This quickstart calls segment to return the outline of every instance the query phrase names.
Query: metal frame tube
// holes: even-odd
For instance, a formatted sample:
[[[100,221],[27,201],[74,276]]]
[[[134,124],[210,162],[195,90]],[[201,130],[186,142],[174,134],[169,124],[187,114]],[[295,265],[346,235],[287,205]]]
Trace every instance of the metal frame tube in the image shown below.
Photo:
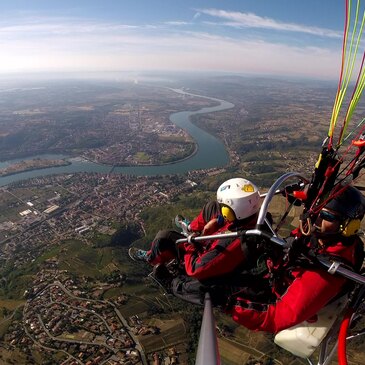
[[[188,238],[183,238],[176,240],[176,242],[177,244],[182,243],[189,242],[189,239],[192,242],[197,242],[201,241],[214,239],[229,238],[234,238],[239,236],[243,234],[243,232],[233,232],[231,233],[226,233],[210,235],[202,236],[195,236],[197,237],[191,236],[186,237]]]
[[[277,236],[272,236],[269,234],[258,229],[250,229],[252,230],[241,231],[229,233],[225,233],[212,235],[193,237],[195,236],[190,236],[186,238],[177,239],[176,244],[188,242],[193,243],[201,241],[209,240],[214,239],[235,238],[241,236],[259,236],[264,237],[276,244],[280,246],[287,247],[287,242],[283,239]]]
[[[332,274],[338,274],[358,283],[365,285],[365,277],[350,270],[345,268],[341,267],[341,262],[339,262],[332,260],[328,260],[321,257],[317,257],[317,258],[321,265],[322,265],[327,268],[328,268],[328,272]]]
[[[259,229],[264,223],[265,218],[267,213],[269,204],[271,201],[274,195],[278,193],[278,189],[282,184],[282,183],[290,178],[294,177],[298,177],[300,180],[306,184],[310,183],[307,179],[298,173],[294,172],[290,172],[283,175],[277,179],[266,194],[265,198],[261,206],[258,217],[257,224],[257,228]]]
[[[208,291],[205,295],[203,320],[202,321],[198,346],[196,360],[195,365],[219,365],[220,361],[215,324],[215,320],[212,307],[211,299]]]

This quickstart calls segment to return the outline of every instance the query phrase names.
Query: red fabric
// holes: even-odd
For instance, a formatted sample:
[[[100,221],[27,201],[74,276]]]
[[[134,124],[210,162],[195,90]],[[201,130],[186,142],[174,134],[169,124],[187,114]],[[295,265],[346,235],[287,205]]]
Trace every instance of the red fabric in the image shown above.
[[[153,266],[157,265],[158,264],[162,264],[167,263],[171,261],[175,258],[175,253],[169,250],[166,250],[161,252],[160,251],[159,255],[156,255],[153,260],[150,260],[149,263]],[[152,252],[150,249],[147,253],[147,257],[148,255],[150,257]]]
[[[190,224],[190,230],[194,232],[199,232],[203,231],[203,229],[207,222],[204,220],[203,215],[203,209],[199,214]],[[214,218],[213,216],[212,218]]]
[[[202,280],[223,274],[232,271],[237,264],[241,263],[243,259],[243,255],[240,248],[239,239],[237,239],[232,248],[226,252],[217,253],[216,257],[212,257],[211,253],[212,253],[219,242],[218,240],[201,242],[197,244],[204,248],[204,253],[201,253],[194,244],[187,243],[179,247],[183,251],[186,273],[190,276]],[[194,232],[201,232],[207,223],[204,218],[204,208],[195,219],[190,224],[190,230]],[[218,229],[214,234],[225,232],[231,224],[229,222],[225,222],[224,226]],[[214,218],[214,216],[209,218]],[[208,253],[210,257],[208,258]]]
[[[237,322],[252,330],[257,330],[275,333],[282,330],[293,326],[313,316],[324,306],[341,291],[346,279],[342,277],[329,274],[324,270],[317,269],[313,270],[303,269],[299,269],[292,272],[294,279],[290,284],[284,294],[274,303],[261,308],[259,304],[255,306],[245,299],[241,299],[239,305],[234,306],[231,312],[232,318]],[[346,259],[350,262],[355,263],[354,259],[355,245],[347,246],[346,247],[339,243],[322,250],[322,253],[329,253],[340,256]]]
[[[206,241],[202,244],[205,249],[201,252],[197,250],[192,245],[184,254],[185,269],[188,276],[193,277],[199,280],[204,280],[225,275],[233,272],[238,266],[243,264],[246,259],[245,255],[241,248],[241,240],[239,236],[238,238],[225,239]],[[212,234],[231,233],[232,224],[226,221],[224,225]],[[256,220],[255,216],[251,221],[247,222],[245,226],[241,226],[240,229],[249,229],[254,227]],[[194,227],[200,226],[204,221],[201,213],[197,218],[196,222],[194,222]]]
[[[240,238],[233,239],[222,251],[222,246],[220,240],[214,240],[208,249],[202,253],[199,253],[194,249],[187,250],[184,256],[185,268],[187,275],[195,278],[199,280],[203,280],[220,276],[230,273],[239,265],[243,263],[245,259],[241,246]]]

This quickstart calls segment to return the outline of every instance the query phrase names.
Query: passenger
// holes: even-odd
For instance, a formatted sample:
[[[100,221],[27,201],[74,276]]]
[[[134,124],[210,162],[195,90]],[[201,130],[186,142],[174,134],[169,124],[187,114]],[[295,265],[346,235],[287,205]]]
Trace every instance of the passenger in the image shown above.
[[[149,251],[130,247],[129,254],[132,259],[147,262],[156,267],[156,274],[167,272],[161,264],[165,264],[174,259],[182,260],[184,266],[185,274],[202,281],[234,273],[241,270],[244,265],[252,261],[248,259],[248,249],[245,253],[241,248],[241,238],[211,239],[196,244],[184,243],[176,247],[176,240],[186,237],[177,231],[165,230],[158,233],[152,243]],[[191,223],[182,221],[189,233],[206,235],[226,233],[255,227],[258,212],[260,205],[260,195],[257,187],[251,181],[241,178],[234,178],[224,182],[217,190],[217,200],[206,203],[201,212]]]
[[[326,269],[314,266],[305,261],[298,261],[284,267],[278,262],[268,262],[268,268],[270,280],[263,277],[260,283],[260,298],[255,298],[255,284],[247,287],[230,297],[232,305],[227,307],[227,311],[236,322],[252,330],[260,330],[274,333],[293,326],[316,315],[318,311],[342,292],[347,281],[344,277],[329,274]],[[323,255],[333,257],[355,270],[361,266],[364,258],[363,253],[363,244],[357,234],[365,212],[365,197],[354,187],[349,186],[342,189],[342,193],[328,202],[319,213],[314,232],[310,239],[301,237],[305,253],[315,255]],[[270,289],[274,295],[269,295]]]

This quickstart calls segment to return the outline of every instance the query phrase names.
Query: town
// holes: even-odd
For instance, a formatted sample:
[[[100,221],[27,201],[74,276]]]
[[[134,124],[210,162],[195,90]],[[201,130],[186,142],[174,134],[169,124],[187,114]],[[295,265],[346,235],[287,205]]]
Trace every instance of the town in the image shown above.
[[[7,210],[7,219],[3,216],[0,227],[1,260],[7,262],[11,256],[15,266],[22,265],[39,257],[46,248],[56,244],[61,240],[76,238],[87,242],[88,234],[92,234],[95,230],[110,235],[116,232],[110,222],[132,222],[143,231],[143,221],[139,218],[139,214],[143,208],[170,202],[174,197],[185,192],[192,191],[204,174],[200,171],[190,173],[189,178],[179,177],[136,177],[113,174],[108,175],[80,173],[72,175],[60,175],[33,179],[17,183],[14,187],[10,186],[0,188],[2,207],[3,211]],[[218,174],[221,170],[212,169],[205,172],[209,174]]]
[[[20,347],[26,355],[36,345],[39,351],[46,353],[50,351],[63,354],[63,364],[148,364],[138,338],[142,336],[158,336],[161,331],[159,327],[146,325],[137,315],[123,316],[121,306],[128,305],[129,295],[122,291],[126,276],[120,266],[110,258],[105,260],[106,270],[91,269],[93,262],[74,262],[80,271],[80,275],[70,275],[69,270],[61,269],[64,259],[69,268],[79,249],[90,249],[95,235],[99,234],[111,236],[118,230],[113,223],[126,224],[131,221],[137,229],[136,234],[144,235],[143,220],[138,216],[143,208],[170,204],[176,196],[192,192],[204,176],[215,176],[223,171],[211,168],[202,175],[201,171],[193,171],[186,177],[135,177],[112,174],[108,175],[79,173],[72,175],[58,175],[27,180],[0,189],[2,212],[7,211],[8,217],[0,223],[1,241],[1,261],[4,268],[11,264],[13,273],[38,262],[38,268],[26,286],[9,287],[9,282],[2,282],[0,286],[11,296],[25,300],[22,311],[22,321],[10,325],[3,337],[10,349]],[[175,348],[180,346],[180,357],[186,355],[184,340],[173,340]],[[103,299],[103,294],[115,288],[119,293],[111,299]],[[104,272],[104,280],[90,278],[100,272]],[[171,358],[178,358],[176,349]],[[154,351],[149,355],[159,358]],[[61,242],[76,242],[69,245]]]
[[[22,351],[28,354],[34,346],[46,353],[50,351],[62,353],[62,364],[74,365],[79,364],[106,364],[110,365],[127,364],[146,364],[147,360],[138,339],[139,336],[159,334],[160,330],[158,327],[145,325],[138,315],[131,316],[125,320],[118,308],[127,303],[128,299],[125,295],[117,297],[114,301],[92,299],[88,297],[89,293],[80,290],[78,285],[83,286],[82,279],[72,280],[66,271],[56,269],[56,262],[51,260],[46,267],[38,273],[31,288],[24,293],[27,299],[23,309],[23,326],[15,325],[12,330],[7,333],[4,338],[9,347],[21,346]],[[172,357],[177,358],[176,349]]]

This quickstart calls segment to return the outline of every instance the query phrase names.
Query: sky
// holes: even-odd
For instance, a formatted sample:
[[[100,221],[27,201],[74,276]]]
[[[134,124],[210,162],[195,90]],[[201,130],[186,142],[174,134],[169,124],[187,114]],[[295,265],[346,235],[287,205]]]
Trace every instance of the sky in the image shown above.
[[[297,77],[328,79],[337,79],[339,73],[345,13],[345,0],[129,0],[0,0],[0,74],[29,73],[97,72],[142,71],[216,72],[264,75],[282,75]]]

